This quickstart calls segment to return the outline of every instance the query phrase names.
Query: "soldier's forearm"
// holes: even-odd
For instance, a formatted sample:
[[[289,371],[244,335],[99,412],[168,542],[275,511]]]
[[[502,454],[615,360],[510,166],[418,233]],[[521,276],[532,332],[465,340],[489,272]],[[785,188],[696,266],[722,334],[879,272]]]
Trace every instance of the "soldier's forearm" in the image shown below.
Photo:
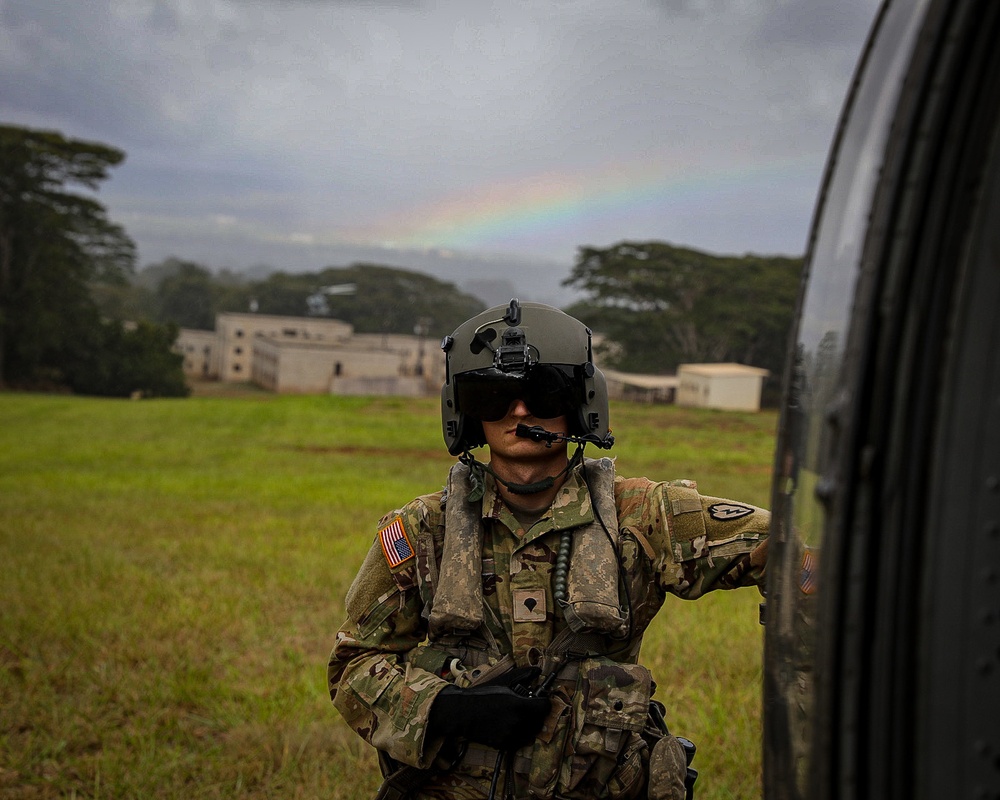
[[[428,766],[439,750],[442,742],[428,740],[426,733],[428,715],[433,701],[447,682],[421,669],[401,666],[394,655],[373,651],[353,652],[353,657],[340,659],[336,648],[328,672],[331,694],[335,706],[347,724],[367,742],[402,763],[420,767]]]

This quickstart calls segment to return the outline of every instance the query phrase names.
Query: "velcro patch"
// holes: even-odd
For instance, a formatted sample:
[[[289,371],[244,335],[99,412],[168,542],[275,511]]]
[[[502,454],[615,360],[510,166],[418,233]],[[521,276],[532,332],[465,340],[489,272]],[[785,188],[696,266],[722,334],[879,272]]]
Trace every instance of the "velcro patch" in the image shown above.
[[[701,499],[696,493],[694,496],[689,496],[673,497],[671,500],[671,512],[675,515],[702,511]]]
[[[729,502],[713,503],[708,509],[710,516],[714,519],[722,521],[729,521],[739,519],[754,513],[755,509],[752,507],[737,503]]]
[[[397,516],[391,523],[379,530],[379,539],[387,562],[390,569],[396,568],[415,556],[414,550],[408,538],[402,522],[402,518]]]
[[[513,621],[518,622],[546,622],[546,595],[544,589],[514,589],[513,594]]]

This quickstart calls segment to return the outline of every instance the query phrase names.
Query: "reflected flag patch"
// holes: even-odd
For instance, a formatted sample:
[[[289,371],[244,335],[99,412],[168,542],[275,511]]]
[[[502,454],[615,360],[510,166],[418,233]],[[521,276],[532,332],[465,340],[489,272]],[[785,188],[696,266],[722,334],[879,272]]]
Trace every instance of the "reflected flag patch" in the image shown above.
[[[816,582],[816,570],[818,566],[812,553],[809,549],[806,549],[803,555],[800,574],[799,587],[804,594],[809,595],[815,593],[817,587]]]
[[[396,517],[391,523],[379,531],[379,537],[384,554],[390,569],[400,566],[409,559],[414,557],[414,551],[403,526],[401,517]]]

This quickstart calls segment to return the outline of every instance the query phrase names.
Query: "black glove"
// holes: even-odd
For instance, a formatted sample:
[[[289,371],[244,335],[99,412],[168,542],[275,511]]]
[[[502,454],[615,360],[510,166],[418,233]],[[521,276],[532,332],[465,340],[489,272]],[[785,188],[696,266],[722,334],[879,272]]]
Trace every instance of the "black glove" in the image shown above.
[[[546,697],[527,697],[524,687],[539,673],[523,670],[514,670],[484,685],[462,688],[452,685],[446,686],[436,697],[429,714],[428,731],[430,736],[461,737],[501,750],[512,750],[531,743],[541,728],[550,710],[550,702]],[[521,693],[510,686],[517,686]]]

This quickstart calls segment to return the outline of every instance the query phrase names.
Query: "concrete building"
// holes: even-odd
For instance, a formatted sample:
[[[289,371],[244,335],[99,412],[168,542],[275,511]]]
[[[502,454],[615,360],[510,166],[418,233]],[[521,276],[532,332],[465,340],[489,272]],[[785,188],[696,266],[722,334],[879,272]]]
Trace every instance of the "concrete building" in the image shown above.
[[[437,393],[443,380],[443,367],[432,364],[443,360],[434,358],[436,348],[430,348],[413,336],[358,336],[333,344],[315,341],[257,338],[254,343],[251,377],[254,383],[279,393],[325,393],[359,395],[393,395],[418,396]]]
[[[353,326],[343,321],[324,318],[294,317],[245,313],[221,313],[216,316],[216,333],[219,350],[218,361],[218,379],[225,381],[251,381],[254,343],[257,339],[299,342],[309,342],[332,346],[342,345],[349,341],[353,334]]]
[[[759,411],[763,379],[769,374],[768,370],[735,363],[718,363],[714,364],[681,364],[678,369],[678,385],[676,399],[677,405],[732,410]]]
[[[193,378],[237,382],[250,381],[278,393],[387,394],[414,396],[438,393],[444,378],[443,359],[435,343],[425,337],[395,334],[355,334],[350,323],[332,319],[225,313],[217,315],[215,332],[181,329],[175,349],[185,355],[185,374]]]
[[[182,329],[174,348],[184,356],[183,371],[186,376],[203,379],[215,379],[219,373],[217,359],[218,355],[217,334],[213,331],[207,331],[191,329]]]

